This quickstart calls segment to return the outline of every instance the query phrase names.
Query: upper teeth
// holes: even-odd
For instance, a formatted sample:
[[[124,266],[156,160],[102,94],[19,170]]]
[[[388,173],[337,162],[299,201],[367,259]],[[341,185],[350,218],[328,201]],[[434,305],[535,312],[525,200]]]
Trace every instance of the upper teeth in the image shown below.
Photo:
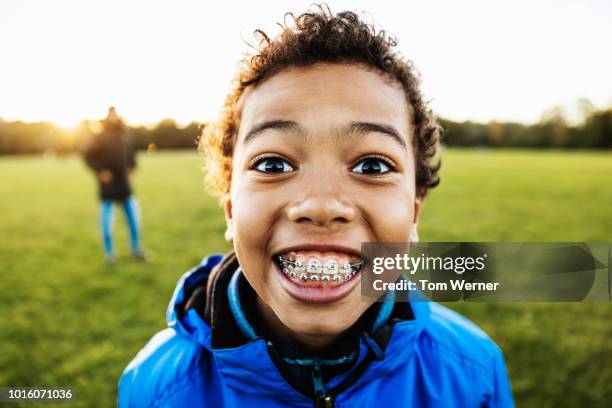
[[[321,273],[321,265],[319,261],[315,260],[310,260],[307,265],[306,268],[307,272],[312,273]]]
[[[331,260],[327,262],[324,267],[327,272],[327,273],[334,274],[338,272],[338,266],[336,262],[332,260]],[[347,262],[346,262],[347,264],[349,263]]]
[[[284,258],[283,256],[277,256],[280,262],[284,273],[295,279],[299,276],[304,281],[310,280],[327,282],[331,280],[338,282],[341,280],[350,280],[360,269],[362,265],[361,261],[352,264],[347,260],[343,261],[340,269],[336,260],[332,259],[322,265],[320,261],[314,258],[310,259],[304,267],[303,258],[298,256],[293,260]],[[322,273],[325,275],[321,278],[317,275]]]

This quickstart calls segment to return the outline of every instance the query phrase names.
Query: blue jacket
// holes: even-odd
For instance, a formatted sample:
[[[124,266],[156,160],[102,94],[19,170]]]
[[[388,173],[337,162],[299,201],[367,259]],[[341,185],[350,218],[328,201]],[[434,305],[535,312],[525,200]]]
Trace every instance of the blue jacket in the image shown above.
[[[232,348],[213,348],[211,344],[211,328],[193,308],[181,314],[178,306],[184,305],[187,292],[206,282],[211,270],[222,258],[219,254],[205,259],[200,265],[184,275],[179,281],[167,311],[168,327],[154,336],[126,368],[119,382],[119,407],[286,407],[313,407],[313,401],[297,391],[285,381],[270,356],[266,340],[260,338]],[[514,407],[502,352],[487,335],[467,319],[436,303],[423,301],[407,303],[412,309],[413,319],[396,322],[391,327],[389,340],[383,353],[372,359],[349,386],[327,401],[328,406],[343,407]],[[363,361],[373,351],[366,338],[359,340],[359,360]],[[325,385],[325,389],[335,389],[351,372],[330,379]]]

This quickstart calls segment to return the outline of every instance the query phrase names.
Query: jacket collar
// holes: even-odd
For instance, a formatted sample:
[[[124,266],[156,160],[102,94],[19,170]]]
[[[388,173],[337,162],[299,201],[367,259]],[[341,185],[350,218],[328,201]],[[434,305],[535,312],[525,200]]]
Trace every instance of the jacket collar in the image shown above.
[[[218,333],[227,332],[240,332],[233,318],[215,319],[215,307],[226,307],[229,312],[229,302],[222,296],[220,291],[211,290],[215,285],[228,281],[231,275],[228,271],[234,271],[237,265],[236,257],[232,252],[224,257],[218,254],[206,257],[201,264],[182,276],[179,280],[167,310],[167,321],[170,328],[200,344],[214,356],[220,372],[224,375],[227,385],[245,392],[291,402],[305,401],[305,397],[286,382],[271,359],[269,347],[273,345],[262,338],[250,340],[244,336],[226,341],[220,342]],[[423,301],[407,303],[396,303],[392,320],[371,337],[383,336],[387,339],[381,350],[374,338],[363,336],[359,338],[359,356],[356,365],[368,358],[372,361],[351,386],[356,387],[393,372],[406,362],[414,351],[416,340],[429,321],[430,303]],[[329,389],[338,386],[351,372],[332,378],[326,385]],[[397,311],[402,312],[408,309],[412,317],[408,319],[394,317]],[[233,330],[224,330],[224,325],[234,325]],[[221,348],[219,343],[226,343]]]

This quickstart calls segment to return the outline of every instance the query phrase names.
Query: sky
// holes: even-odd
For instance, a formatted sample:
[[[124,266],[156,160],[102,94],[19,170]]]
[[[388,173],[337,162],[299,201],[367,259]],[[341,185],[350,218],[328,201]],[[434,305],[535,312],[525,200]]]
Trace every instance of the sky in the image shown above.
[[[241,56],[246,50],[254,29],[261,28],[275,35],[286,11],[300,12],[309,8],[313,1],[153,1],[78,0],[30,1],[2,0],[0,4],[0,119],[29,121],[48,120],[65,127],[75,126],[83,119],[101,119],[111,104],[132,124],[151,124],[165,118],[173,118],[183,125],[193,121],[207,122],[217,117]],[[588,98],[598,109],[612,105],[612,2],[604,0],[547,0],[477,1],[467,0],[357,1],[329,0],[333,12],[348,9],[366,13],[365,18],[398,38],[400,52],[414,62],[421,75],[423,90],[436,115],[454,120],[536,122],[543,112],[559,105],[565,106],[571,119],[572,107],[579,98]]]

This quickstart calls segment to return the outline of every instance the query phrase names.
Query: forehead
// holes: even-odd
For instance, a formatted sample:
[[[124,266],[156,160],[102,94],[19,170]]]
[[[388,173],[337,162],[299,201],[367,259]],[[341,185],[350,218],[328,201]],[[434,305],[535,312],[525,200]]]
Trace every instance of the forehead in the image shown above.
[[[397,129],[408,142],[410,111],[400,84],[367,67],[355,64],[336,64],[320,63],[305,67],[291,67],[283,70],[254,87],[248,87],[243,96],[239,138],[243,138],[247,129],[260,122],[279,119],[296,121],[307,130],[315,131],[337,126],[341,127],[351,122],[364,121],[387,124]]]

